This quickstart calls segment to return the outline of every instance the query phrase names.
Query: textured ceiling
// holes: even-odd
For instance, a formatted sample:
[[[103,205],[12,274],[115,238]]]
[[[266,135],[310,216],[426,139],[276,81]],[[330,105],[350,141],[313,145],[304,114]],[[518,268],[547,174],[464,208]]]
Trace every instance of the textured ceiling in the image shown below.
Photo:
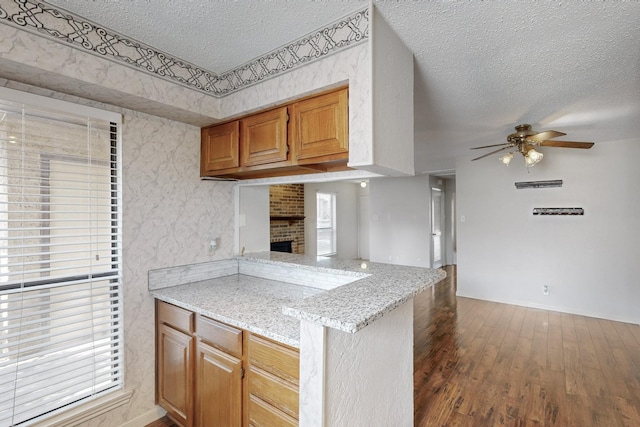
[[[355,1],[326,0],[318,1],[296,0],[243,0],[239,1],[223,0],[110,0],[106,1],[70,0],[53,0],[47,2],[68,10],[111,29],[208,70],[218,73],[223,73],[351,13],[366,6],[367,1]]]
[[[568,133],[568,139],[601,142],[635,138],[640,132],[640,2],[598,1],[396,1],[386,0],[373,2],[415,56],[415,89],[416,171],[452,169],[454,155],[469,154],[469,147],[502,142],[518,123],[532,123],[535,129],[553,129]],[[355,0],[253,0],[231,1],[192,0],[116,1],[54,0],[50,2],[170,54],[215,72],[227,71],[365,6],[367,2]]]

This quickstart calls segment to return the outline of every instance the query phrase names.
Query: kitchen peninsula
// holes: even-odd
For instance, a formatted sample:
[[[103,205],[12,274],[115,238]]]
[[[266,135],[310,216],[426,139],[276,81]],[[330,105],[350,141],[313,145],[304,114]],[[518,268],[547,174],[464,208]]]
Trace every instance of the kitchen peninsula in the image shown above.
[[[413,425],[413,297],[445,277],[445,272],[438,270],[272,252],[267,252],[214,262],[149,271],[149,289],[156,299],[208,318],[299,350],[299,426],[334,426]]]

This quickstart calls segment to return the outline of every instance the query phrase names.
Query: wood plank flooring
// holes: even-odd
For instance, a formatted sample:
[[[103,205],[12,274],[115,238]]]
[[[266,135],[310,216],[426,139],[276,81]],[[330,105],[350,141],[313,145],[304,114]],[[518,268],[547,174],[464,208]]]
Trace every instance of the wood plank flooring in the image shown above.
[[[414,299],[414,350],[415,426],[607,426],[640,426],[640,326],[598,319],[470,299],[455,296],[455,268],[447,267],[449,278]]]
[[[179,427],[178,425],[174,423],[166,416],[162,418],[153,422],[153,423],[147,425],[144,427]]]

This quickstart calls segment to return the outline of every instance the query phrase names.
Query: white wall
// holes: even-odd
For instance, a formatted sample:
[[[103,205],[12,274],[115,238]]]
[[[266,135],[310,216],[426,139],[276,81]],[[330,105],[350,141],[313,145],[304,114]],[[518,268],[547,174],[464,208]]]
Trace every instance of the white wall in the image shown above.
[[[458,295],[631,322],[640,324],[640,280],[639,245],[640,229],[638,225],[640,169],[637,164],[640,153],[640,140],[598,143],[590,150],[544,149],[545,159],[528,172],[519,156],[507,168],[492,158],[471,162],[470,157],[457,159],[458,240]],[[585,216],[533,216],[532,209],[536,207],[583,207]],[[514,181],[561,179],[565,182],[562,188],[515,190]],[[542,292],[543,285],[550,285],[550,295],[544,296]]]
[[[413,300],[410,300],[353,335],[326,327],[325,394],[325,427],[369,427],[373,426],[396,427],[413,427],[414,402],[413,397]]]
[[[359,187],[358,192],[358,231],[358,258],[366,260],[370,260],[370,205],[369,188],[368,184],[365,188]]]
[[[358,259],[358,184],[351,182],[326,182],[324,183],[313,183],[305,184],[305,254],[317,256],[317,245],[316,222],[317,215],[316,204],[316,194],[319,192],[336,193],[337,237],[337,258],[348,259]]]
[[[385,178],[370,179],[370,261],[424,267],[430,267],[430,251],[431,241],[430,218],[430,185],[428,176],[416,176],[418,177]]]
[[[269,186],[254,186],[236,187],[236,196],[238,200],[237,204],[238,210],[236,217],[238,222],[238,244],[234,251],[240,254],[244,248],[245,253],[252,253],[266,251],[270,251],[270,203]]]
[[[369,47],[371,51],[371,96],[373,149],[371,153],[374,158],[370,161],[374,166],[365,165],[364,169],[391,176],[414,175],[414,73],[413,54],[385,21],[375,7],[370,7],[371,29]],[[350,164],[355,164],[354,160],[350,157]]]

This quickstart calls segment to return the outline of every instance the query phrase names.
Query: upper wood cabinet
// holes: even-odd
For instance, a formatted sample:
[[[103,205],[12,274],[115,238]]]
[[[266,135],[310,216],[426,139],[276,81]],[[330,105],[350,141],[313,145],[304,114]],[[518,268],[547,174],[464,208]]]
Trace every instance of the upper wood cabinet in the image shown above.
[[[347,88],[338,91],[329,93],[297,102],[291,106],[291,125],[290,143],[296,147],[296,157],[299,164],[311,163],[321,161],[330,161],[344,159],[348,159],[348,97]]]
[[[201,139],[201,176],[244,179],[330,171],[347,169],[348,153],[348,89],[344,88],[300,100],[294,103],[251,115],[228,123],[202,128]]]
[[[242,166],[252,166],[270,163],[281,162],[289,160],[288,156],[289,152],[287,141],[287,124],[288,118],[287,107],[282,107],[277,109],[268,111],[245,118],[240,121],[240,134],[241,142],[240,149]]]
[[[239,122],[235,121],[225,124],[211,127],[203,128],[201,132],[201,176],[210,176],[224,170],[234,169],[240,167],[239,146]]]

